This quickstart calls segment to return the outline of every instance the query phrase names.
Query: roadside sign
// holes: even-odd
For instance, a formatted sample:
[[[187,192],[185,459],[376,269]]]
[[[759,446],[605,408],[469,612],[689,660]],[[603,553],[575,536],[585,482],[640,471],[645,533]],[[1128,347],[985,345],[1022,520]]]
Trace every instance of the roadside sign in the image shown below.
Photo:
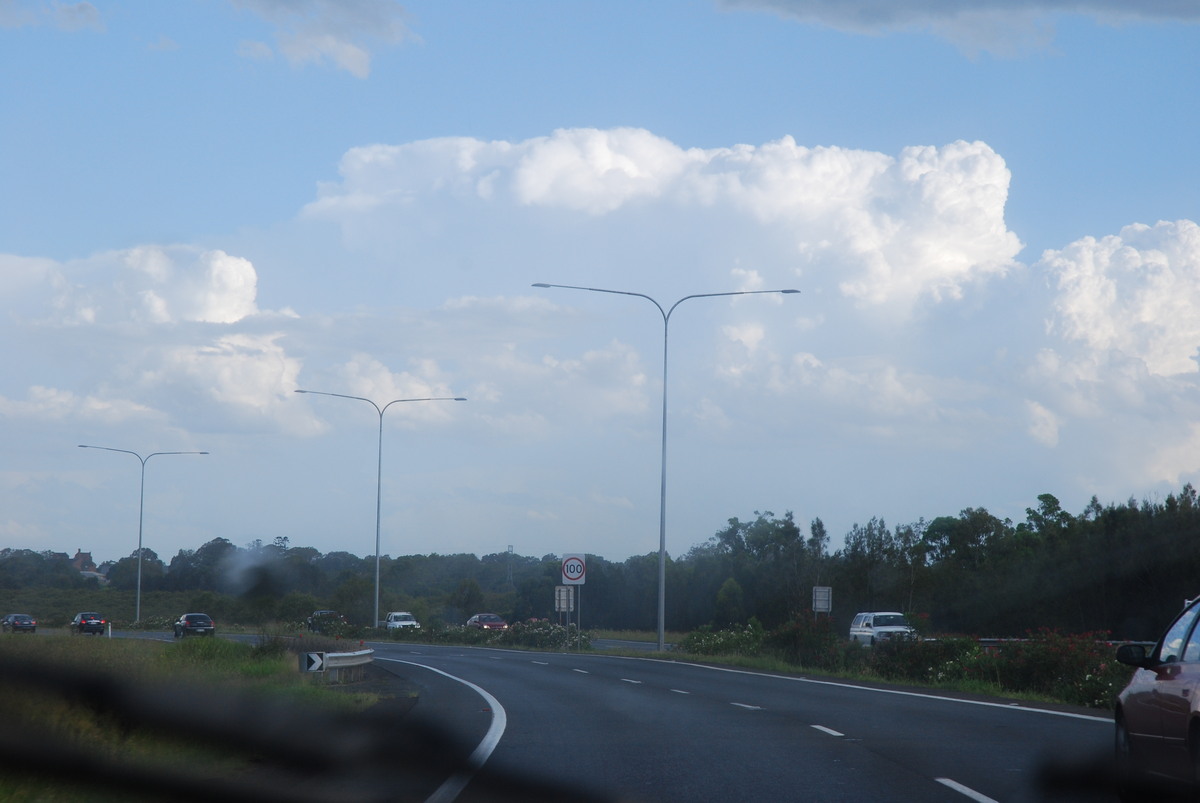
[[[562,563],[562,583],[565,585],[582,585],[585,583],[586,569],[586,557],[582,554],[572,554],[568,555],[564,555]]]
[[[325,652],[308,652],[305,657],[305,671],[310,672],[324,672]]]
[[[814,613],[830,613],[832,609],[832,587],[813,587],[813,598],[812,609]]]
[[[574,611],[574,586],[560,585],[555,587],[555,611],[560,613],[565,612],[569,613]]]

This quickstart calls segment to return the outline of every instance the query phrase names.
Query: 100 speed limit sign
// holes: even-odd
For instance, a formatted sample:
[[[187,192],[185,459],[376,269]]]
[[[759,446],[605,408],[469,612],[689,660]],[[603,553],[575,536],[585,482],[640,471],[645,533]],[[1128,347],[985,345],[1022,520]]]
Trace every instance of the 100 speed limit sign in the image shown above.
[[[581,585],[585,583],[586,569],[586,563],[585,556],[581,554],[573,554],[571,555],[564,555],[562,563],[562,583],[565,585]]]

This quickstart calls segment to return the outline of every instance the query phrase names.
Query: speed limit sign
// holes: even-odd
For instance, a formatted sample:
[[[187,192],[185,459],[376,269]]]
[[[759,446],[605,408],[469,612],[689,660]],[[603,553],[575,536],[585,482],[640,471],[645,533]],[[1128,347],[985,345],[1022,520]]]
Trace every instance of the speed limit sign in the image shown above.
[[[562,583],[565,585],[581,585],[585,584],[586,566],[585,554],[571,554],[569,555],[564,555],[562,563]]]

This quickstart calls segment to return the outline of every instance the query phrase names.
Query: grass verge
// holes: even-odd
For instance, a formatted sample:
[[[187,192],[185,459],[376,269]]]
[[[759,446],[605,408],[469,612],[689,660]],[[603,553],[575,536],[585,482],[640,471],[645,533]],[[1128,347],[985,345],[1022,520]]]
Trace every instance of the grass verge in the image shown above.
[[[128,768],[133,775],[144,778],[179,776],[229,779],[253,766],[258,757],[242,748],[233,748],[199,729],[180,729],[191,711],[234,715],[250,700],[260,700],[284,710],[310,710],[330,713],[358,711],[374,703],[375,696],[338,692],[313,683],[298,671],[297,657],[279,640],[265,638],[253,646],[219,638],[189,638],[173,644],[150,640],[41,635],[0,635],[0,674],[6,692],[0,696],[4,769],[0,774],[0,801],[129,801],[129,790],[114,791],[109,783],[87,784],[87,776]]]

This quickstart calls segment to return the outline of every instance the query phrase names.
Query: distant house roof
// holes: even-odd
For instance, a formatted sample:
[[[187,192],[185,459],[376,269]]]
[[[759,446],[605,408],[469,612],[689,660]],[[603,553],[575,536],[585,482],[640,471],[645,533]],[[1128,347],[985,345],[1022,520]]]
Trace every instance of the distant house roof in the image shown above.
[[[71,561],[72,566],[81,572],[95,572],[97,568],[90,552],[84,552],[78,549],[75,556]]]

